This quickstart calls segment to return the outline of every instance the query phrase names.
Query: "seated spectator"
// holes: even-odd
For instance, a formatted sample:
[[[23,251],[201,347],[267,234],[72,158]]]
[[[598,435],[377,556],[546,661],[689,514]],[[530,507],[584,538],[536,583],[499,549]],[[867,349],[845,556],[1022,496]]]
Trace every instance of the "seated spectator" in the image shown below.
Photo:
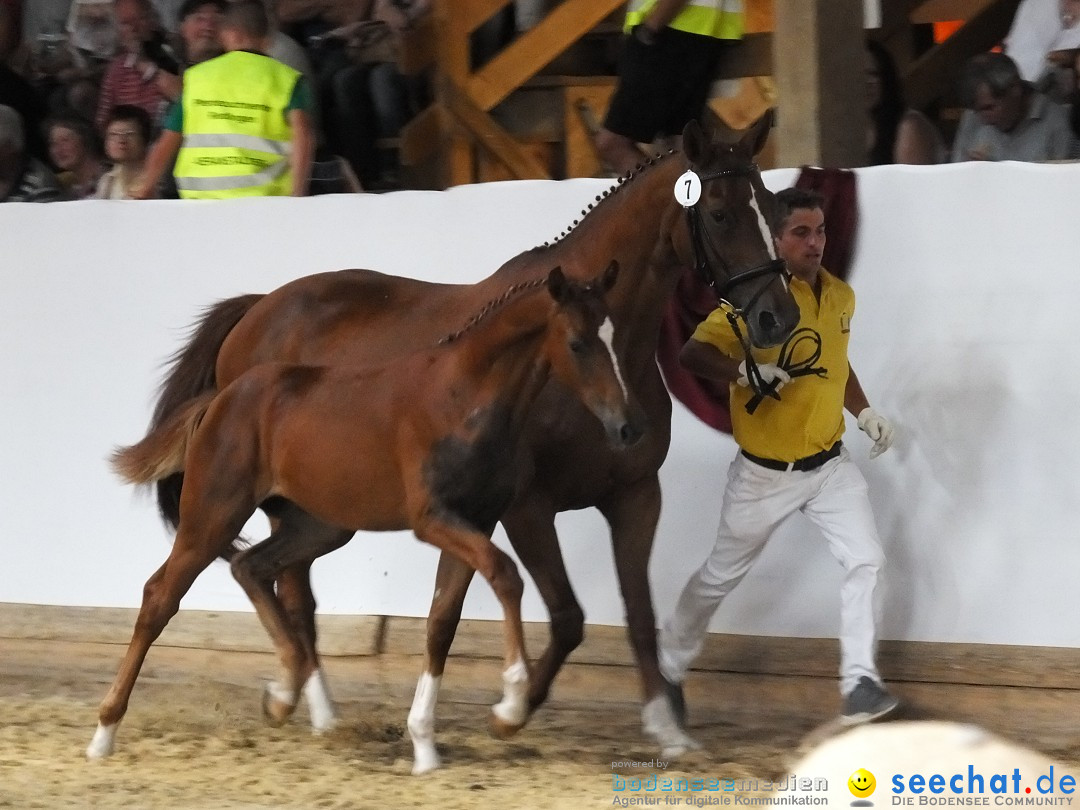
[[[95,123],[101,132],[111,109],[120,104],[132,104],[146,109],[156,127],[160,122],[168,102],[179,97],[181,86],[179,61],[157,24],[154,11],[149,0],[115,0],[114,7],[120,51],[110,62],[104,76],[100,92]]]
[[[1029,161],[1063,160],[1077,157],[1076,142],[1069,127],[1068,110],[1053,102],[1022,79],[1014,61],[1003,53],[990,52],[976,55],[967,62],[961,74],[960,87],[961,100],[967,109],[962,115],[952,150],[952,161],[981,160],[999,161],[1006,160]]]
[[[310,116],[310,90],[299,72],[264,55],[271,28],[262,0],[239,0],[228,7],[221,27],[226,53],[186,70],[183,95],[170,112],[162,134],[148,155],[143,184],[132,193],[138,200],[148,197],[173,160],[177,188],[183,198],[224,198],[285,195],[302,196],[307,195],[314,149],[314,137]]]
[[[1073,85],[1068,94],[1068,100],[1070,108],[1070,121],[1074,137],[1080,141],[1080,48],[1073,52]]]
[[[867,62],[866,71],[867,103],[870,120],[867,135],[867,165],[898,164],[933,164],[945,162],[948,154],[939,132],[930,120],[918,110],[906,108],[898,73],[891,55],[879,42],[866,39]]]
[[[17,17],[9,6],[0,4],[0,103],[14,108],[19,114],[26,130],[27,149],[31,155],[42,160],[47,159],[47,148],[41,125],[47,115],[47,107],[41,95],[30,81],[29,50],[23,47],[17,23]],[[28,57],[24,60],[19,54],[24,54]]]
[[[423,88],[412,85],[397,69],[397,54],[401,35],[430,10],[430,0],[374,0],[369,17],[358,22],[331,30],[320,39],[324,67],[333,66],[331,71],[324,70],[322,77],[327,109],[326,122],[327,140],[331,150],[345,157],[359,176],[365,188],[387,188],[396,184],[396,166],[382,159],[376,147],[377,139],[397,137],[402,126],[425,104]],[[338,49],[344,43],[343,62]],[[331,54],[339,54],[336,60]]]
[[[28,154],[25,147],[25,134],[22,119],[17,111],[5,105],[0,105],[0,202],[51,202],[63,199],[61,188],[55,176],[45,164]]]
[[[1057,37],[1051,42],[1049,51],[1046,55],[1046,70],[1036,86],[1055,100],[1064,103],[1072,103],[1071,94],[1076,84],[1077,78],[1075,67],[1076,52],[1080,47],[1080,0],[1061,0],[1061,30]]]
[[[25,77],[30,75],[31,51],[23,42],[19,20],[19,16],[13,8],[0,2],[0,65],[5,65],[13,71]]]
[[[94,196],[100,199],[134,199],[133,190],[142,186],[145,162],[152,135],[152,122],[144,109],[131,105],[120,105],[114,108],[107,121],[105,134],[106,154],[113,166],[99,181]]]
[[[1053,73],[1054,60],[1051,54],[1080,46],[1080,0],[1021,0],[1004,43],[1004,52],[1014,60],[1023,79],[1041,87]]]
[[[58,170],[57,177],[68,199],[82,199],[92,196],[104,168],[96,134],[89,123],[73,114],[51,118],[46,127],[50,158],[54,167]]]
[[[181,61],[184,67],[195,65],[220,55],[225,51],[221,39],[221,21],[227,6],[226,0],[184,0],[178,13],[179,31],[179,52]]]

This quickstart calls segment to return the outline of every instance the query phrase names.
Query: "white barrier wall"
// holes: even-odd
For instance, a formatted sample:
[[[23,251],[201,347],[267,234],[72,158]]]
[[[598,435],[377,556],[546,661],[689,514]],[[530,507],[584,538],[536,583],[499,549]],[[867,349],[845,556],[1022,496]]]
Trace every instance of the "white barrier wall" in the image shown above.
[[[1080,547],[1075,532],[1080,474],[1076,311],[1080,304],[1080,228],[1075,227],[1080,165],[969,164],[943,167],[883,167],[860,171],[861,229],[852,279],[859,301],[853,324],[852,361],[873,403],[900,426],[897,446],[872,463],[866,460],[869,443],[849,419],[848,443],[868,478],[889,561],[883,588],[885,638],[1080,646]],[[0,511],[0,602],[137,607],[143,583],[167,556],[169,540],[149,495],[138,495],[112,477],[104,460],[113,445],[142,437],[163,360],[180,345],[202,307],[222,297],[265,291],[306,273],[357,266],[431,279],[465,281],[486,276],[510,256],[559,234],[606,181],[496,183],[435,192],[230,202],[97,202],[0,206],[0,324],[2,504]],[[799,515],[787,523],[713,621],[715,630],[775,635],[828,636],[837,633],[840,571],[813,528]],[[657,611],[665,616],[685,579],[711,547],[726,468],[736,446],[676,406],[671,456],[662,471],[665,502],[651,569]],[[437,553],[404,534],[364,535],[315,566],[316,592],[323,612],[426,615]],[[561,515],[558,524],[569,571],[590,622],[616,624],[624,620],[605,525],[595,510]],[[245,611],[249,605],[220,562],[202,576],[183,603],[186,608]],[[501,614],[485,583],[476,582],[466,607],[468,617],[496,618]],[[525,619],[542,620],[547,615],[531,583],[525,597]],[[775,171],[765,178],[774,189],[791,184],[794,171]]]

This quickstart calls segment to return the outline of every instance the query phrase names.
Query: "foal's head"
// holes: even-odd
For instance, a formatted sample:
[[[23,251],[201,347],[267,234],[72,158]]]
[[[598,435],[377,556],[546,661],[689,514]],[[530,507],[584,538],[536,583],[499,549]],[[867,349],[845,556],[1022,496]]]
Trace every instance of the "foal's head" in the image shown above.
[[[683,149],[693,174],[682,175],[674,193],[685,209],[687,226],[681,252],[686,262],[694,265],[720,297],[744,317],[751,342],[761,347],[780,344],[798,324],[799,310],[787,287],[783,261],[779,259],[773,239],[776,211],[772,195],[764,186],[754,157],[765,145],[771,124],[771,115],[766,115],[733,144],[707,133],[693,120],[683,132]]]
[[[558,266],[547,277],[547,290],[556,303],[549,325],[545,348],[553,375],[573,391],[601,422],[610,441],[617,446],[631,446],[642,436],[642,428],[630,412],[639,413],[640,409],[631,407],[629,390],[613,346],[614,328],[604,296],[615,284],[618,274],[618,264],[613,260],[604,273],[592,281],[584,283],[569,280]]]

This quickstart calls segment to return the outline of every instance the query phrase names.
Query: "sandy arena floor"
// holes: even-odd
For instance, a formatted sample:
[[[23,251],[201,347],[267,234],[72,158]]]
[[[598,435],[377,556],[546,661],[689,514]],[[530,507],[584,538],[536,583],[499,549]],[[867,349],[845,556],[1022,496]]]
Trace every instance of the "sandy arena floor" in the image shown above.
[[[657,754],[641,735],[636,672],[624,667],[569,666],[562,673],[549,703],[513,741],[503,743],[489,735],[485,719],[499,682],[497,662],[450,658],[437,725],[445,768],[422,777],[411,777],[411,746],[403,728],[420,659],[396,655],[328,660],[328,675],[342,716],[338,730],[322,737],[310,734],[304,707],[285,728],[267,728],[259,714],[260,682],[275,675],[270,655],[153,647],[118,737],[116,755],[105,761],[88,762],[82,755],[95,727],[97,706],[113,676],[122,648],[116,645],[4,640],[0,663],[0,808],[145,808],[149,810],[275,808],[566,808],[612,807],[614,774],[646,776],[661,769],[612,768],[613,760],[652,760]],[[806,684],[770,684],[769,678],[727,675],[695,677],[689,690],[692,731],[705,748],[662,771],[667,776],[765,779],[781,775],[802,740],[828,720],[829,691],[836,687],[822,679],[806,679]],[[1040,747],[1064,759],[1080,763],[1080,739],[1073,735],[1048,741]]]

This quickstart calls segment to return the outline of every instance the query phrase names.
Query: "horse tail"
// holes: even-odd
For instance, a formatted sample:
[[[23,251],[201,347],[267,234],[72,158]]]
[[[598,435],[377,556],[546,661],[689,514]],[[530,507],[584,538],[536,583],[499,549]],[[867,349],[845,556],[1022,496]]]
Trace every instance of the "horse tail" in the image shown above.
[[[207,391],[194,398],[176,412],[161,426],[151,430],[142,440],[131,446],[116,449],[110,459],[110,464],[116,474],[130,484],[143,485],[161,481],[182,472],[189,440],[216,396],[217,391]]]
[[[194,326],[187,343],[167,361],[168,370],[160,387],[149,430],[151,434],[164,425],[193,399],[206,392],[216,390],[215,369],[218,355],[227,336],[241,319],[263,296],[256,294],[248,294],[223,300],[209,307]],[[157,500],[162,520],[174,529],[179,523],[179,503],[183,477],[181,471],[156,480]]]

